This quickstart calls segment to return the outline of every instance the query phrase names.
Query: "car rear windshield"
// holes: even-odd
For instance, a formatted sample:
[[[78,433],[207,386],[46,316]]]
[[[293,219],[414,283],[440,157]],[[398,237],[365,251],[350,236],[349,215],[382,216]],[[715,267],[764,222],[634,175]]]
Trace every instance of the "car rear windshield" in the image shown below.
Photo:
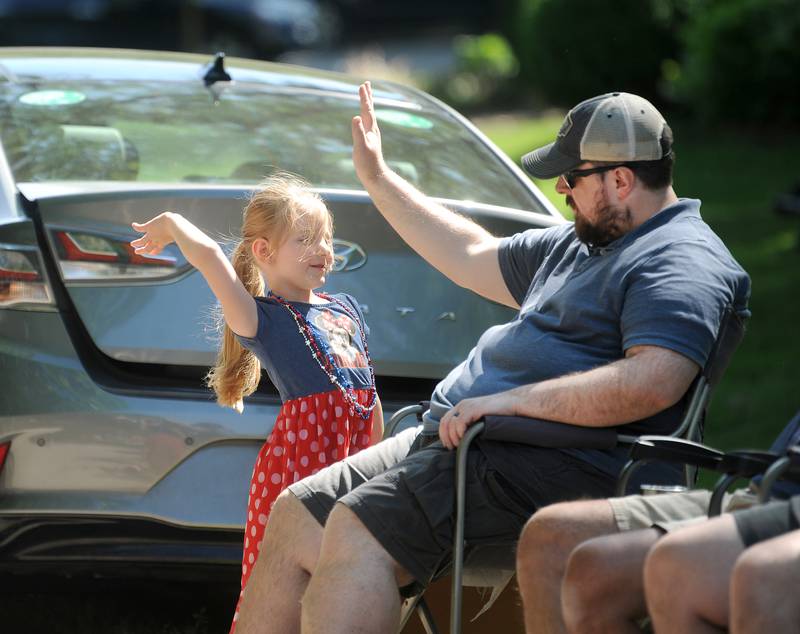
[[[10,82],[0,85],[0,135],[16,181],[129,181],[219,183],[256,183],[275,170],[300,174],[318,188],[362,189],[352,165],[350,121],[358,108],[357,97],[330,91],[234,82],[215,98],[200,82],[100,81],[49,83]],[[397,172],[432,196],[536,210],[539,203],[500,159],[457,120],[441,110],[378,96],[377,110],[387,161]]]

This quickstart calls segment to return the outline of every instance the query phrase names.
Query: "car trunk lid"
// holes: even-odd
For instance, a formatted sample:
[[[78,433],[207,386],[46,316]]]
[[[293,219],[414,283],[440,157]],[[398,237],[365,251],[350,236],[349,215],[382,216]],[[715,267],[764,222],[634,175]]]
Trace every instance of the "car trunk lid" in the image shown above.
[[[201,274],[188,264],[174,244],[157,258],[137,259],[125,245],[138,234],[129,226],[167,210],[179,212],[230,251],[241,226],[242,211],[251,188],[209,185],[176,186],[115,184],[46,183],[20,185],[20,190],[40,214],[49,253],[57,265],[61,283],[91,341],[103,355],[123,363],[207,368],[214,363],[218,334],[216,301]],[[370,347],[377,375],[437,379],[462,360],[487,326],[510,319],[514,312],[455,285],[411,250],[388,225],[363,191],[321,190],[333,213],[336,225],[337,270],[329,276],[325,291],[350,293],[360,302],[371,330]],[[549,226],[559,221],[550,217],[483,205],[445,201],[460,212],[472,216],[496,235],[507,235],[534,226]]]

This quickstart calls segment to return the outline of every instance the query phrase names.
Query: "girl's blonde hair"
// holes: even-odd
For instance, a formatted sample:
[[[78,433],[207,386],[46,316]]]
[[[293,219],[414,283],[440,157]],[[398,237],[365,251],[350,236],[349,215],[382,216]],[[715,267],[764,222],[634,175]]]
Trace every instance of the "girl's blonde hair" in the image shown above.
[[[318,240],[323,235],[330,237],[332,233],[332,218],[320,196],[310,190],[307,182],[296,176],[284,173],[277,173],[264,180],[252,194],[244,210],[240,242],[236,245],[231,259],[234,270],[249,293],[254,296],[263,296],[265,291],[264,280],[253,256],[252,245],[257,238],[267,238],[272,254],[283,243],[289,232],[301,219],[307,219],[311,240]],[[227,324],[223,323],[221,340],[215,365],[206,376],[206,384],[213,389],[220,405],[230,407],[241,413],[243,409],[243,398],[253,393],[258,386],[261,368],[259,361],[253,353],[242,347]]]

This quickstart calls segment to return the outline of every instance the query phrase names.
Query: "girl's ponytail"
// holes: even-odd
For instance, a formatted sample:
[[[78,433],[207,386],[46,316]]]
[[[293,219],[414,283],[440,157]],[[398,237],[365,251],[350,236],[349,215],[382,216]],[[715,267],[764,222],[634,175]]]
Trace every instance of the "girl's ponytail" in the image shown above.
[[[228,325],[224,322],[221,345],[219,349],[215,366],[211,369],[206,378],[207,385],[213,389],[220,405],[231,407],[241,414],[243,410],[243,398],[253,393],[259,384],[261,367],[257,357],[251,352],[242,347],[236,339]],[[255,297],[264,295],[264,282],[250,252],[249,245],[246,241],[241,241],[235,248],[232,258],[232,265],[237,275],[249,293]]]
[[[249,293],[255,297],[264,295],[264,280],[252,254],[252,246],[258,238],[268,239],[272,250],[282,244],[289,231],[304,216],[322,211],[318,218],[317,231],[332,234],[332,219],[320,196],[309,189],[309,184],[298,177],[280,172],[265,180],[252,194],[243,214],[242,239],[235,248],[232,258],[232,265],[237,275]],[[216,363],[206,377],[207,385],[213,389],[220,405],[232,407],[241,413],[243,409],[243,398],[253,393],[258,386],[261,367],[256,356],[241,346],[225,322],[223,326],[222,339]]]

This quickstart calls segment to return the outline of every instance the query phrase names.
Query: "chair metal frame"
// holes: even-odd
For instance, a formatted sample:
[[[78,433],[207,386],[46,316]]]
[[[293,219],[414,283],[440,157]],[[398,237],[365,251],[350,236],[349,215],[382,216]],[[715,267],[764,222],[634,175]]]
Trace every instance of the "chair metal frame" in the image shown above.
[[[510,441],[555,448],[595,448],[608,449],[620,446],[633,446],[644,437],[622,434],[611,428],[593,428],[521,417],[487,416],[468,428],[457,448],[455,472],[455,523],[453,541],[450,629],[451,634],[460,634],[462,622],[462,589],[464,577],[464,523],[466,508],[466,468],[468,451],[473,441],[479,436],[489,439]],[[704,418],[712,392],[721,378],[744,335],[745,321],[730,305],[724,312],[716,339],[706,364],[688,390],[688,398],[680,424],[668,438],[694,441],[702,439]],[[404,607],[399,632],[403,629],[413,611],[417,612],[427,633],[434,634],[438,632],[422,595],[424,591],[408,601]],[[390,436],[402,419],[414,413],[421,422],[426,402],[400,409],[388,422],[386,434]],[[624,467],[617,484],[616,495],[624,495],[634,470],[649,460],[645,458],[637,460],[631,459]],[[697,468],[686,464],[683,479],[690,488],[694,482]]]
[[[625,475],[629,476],[640,466],[649,462],[664,462],[690,465],[696,468],[709,470],[722,474],[713,487],[708,513],[709,517],[718,516],[721,512],[724,495],[737,480],[767,473],[774,473],[769,481],[765,483],[761,490],[763,497],[760,502],[766,501],[775,480],[785,475],[790,461],[789,457],[773,451],[751,450],[737,450],[726,453],[696,442],[667,436],[641,436],[631,448],[631,459]]]
[[[800,482],[800,445],[793,445],[782,451],[768,450],[738,450],[723,452],[695,442],[664,436],[642,436],[631,449],[631,471],[647,461],[656,461],[689,464],[695,467],[714,471],[722,474],[713,487],[708,513],[709,518],[721,515],[724,495],[737,480],[763,475],[757,491],[758,504],[763,504],[771,499],[773,487],[778,480],[786,480]]]

